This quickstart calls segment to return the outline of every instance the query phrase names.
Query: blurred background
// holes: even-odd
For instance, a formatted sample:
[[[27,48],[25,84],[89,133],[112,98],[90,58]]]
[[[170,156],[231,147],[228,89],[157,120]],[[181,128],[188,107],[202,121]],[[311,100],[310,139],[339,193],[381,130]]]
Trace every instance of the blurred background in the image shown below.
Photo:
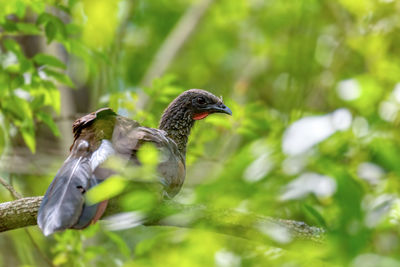
[[[399,133],[400,109],[400,2],[392,0],[337,1],[321,0],[176,0],[172,1],[42,0],[0,0],[0,176],[24,196],[42,196],[66,156],[73,139],[71,125],[75,119],[98,108],[109,106],[120,114],[139,121],[143,126],[156,127],[161,114],[171,100],[188,88],[202,88],[222,97],[233,112],[233,116],[211,116],[197,123],[191,134],[188,148],[186,182],[174,201],[187,205],[202,205],[214,210],[239,212],[299,221],[326,229],[326,237],[323,243],[298,240],[284,233],[262,229],[259,234],[269,237],[264,241],[221,233],[210,223],[196,223],[196,216],[190,219],[190,227],[142,226],[113,232],[100,223],[83,231],[67,231],[46,239],[36,226],[0,233],[0,266],[326,266],[400,266],[400,137]],[[146,213],[156,204],[148,195],[132,193],[125,204],[132,211]],[[0,202],[7,202],[14,198],[0,185]]]

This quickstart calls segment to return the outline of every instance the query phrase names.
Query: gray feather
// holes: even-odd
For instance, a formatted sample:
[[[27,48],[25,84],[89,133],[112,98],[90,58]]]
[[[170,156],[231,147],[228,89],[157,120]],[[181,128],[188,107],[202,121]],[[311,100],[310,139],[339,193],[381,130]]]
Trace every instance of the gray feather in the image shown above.
[[[69,228],[77,222],[82,212],[83,205],[85,200],[83,194],[87,190],[90,185],[89,180],[92,175],[92,172],[89,159],[87,157],[87,153],[82,153],[82,150],[87,149],[86,145],[87,141],[82,141],[86,143],[80,144],[77,149],[80,153],[79,157],[75,157],[72,155],[65,161],[47,190],[40,207],[37,220],[38,225],[46,236],[58,231]]]

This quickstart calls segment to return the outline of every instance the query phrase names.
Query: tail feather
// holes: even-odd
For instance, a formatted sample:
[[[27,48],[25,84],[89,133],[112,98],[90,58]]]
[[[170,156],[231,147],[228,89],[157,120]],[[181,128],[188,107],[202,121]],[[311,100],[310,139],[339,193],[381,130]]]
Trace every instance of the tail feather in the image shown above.
[[[38,225],[46,237],[47,236],[57,231],[61,231],[70,228],[80,229],[84,228],[101,215],[104,211],[106,204],[99,204],[89,205],[85,203],[85,192],[112,174],[101,169],[103,168],[97,168],[114,152],[111,142],[104,139],[98,149],[92,153],[89,152],[89,144],[86,140],[81,140],[74,145],[69,158],[65,161],[47,190],[39,209],[37,221]]]
[[[90,205],[88,203],[84,203],[82,209],[81,214],[78,220],[71,228],[78,229],[82,229],[86,227],[91,223],[97,212],[99,205],[100,204],[96,204]],[[91,177],[89,181],[90,182],[89,187],[89,189],[94,186],[98,184],[100,181],[93,177]]]
[[[92,175],[92,173],[89,160],[86,157],[82,156],[78,158],[70,158],[66,160],[47,190],[40,207],[37,220],[38,225],[46,236],[58,231],[69,228],[75,224],[79,220],[85,200],[83,195],[90,185],[89,180]]]

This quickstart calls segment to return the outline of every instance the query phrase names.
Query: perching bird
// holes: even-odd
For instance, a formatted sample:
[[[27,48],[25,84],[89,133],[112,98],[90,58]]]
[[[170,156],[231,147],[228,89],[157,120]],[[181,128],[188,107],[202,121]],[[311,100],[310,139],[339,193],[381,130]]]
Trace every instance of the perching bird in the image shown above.
[[[82,229],[95,222],[102,216],[107,205],[107,200],[94,205],[85,205],[85,192],[103,180],[109,177],[111,173],[103,164],[110,156],[115,155],[126,159],[135,164],[140,164],[136,155],[142,144],[149,142],[153,143],[163,155],[157,169],[164,192],[168,197],[173,197],[178,193],[185,179],[185,168],[186,146],[191,129],[196,120],[201,120],[213,113],[224,113],[232,115],[231,110],[225,105],[221,99],[206,91],[198,89],[192,89],[184,92],[171,102],[164,112],[160,121],[158,129],[139,126],[138,122],[118,115],[108,108],[104,108],[89,114],[75,121],[73,125],[74,141],[70,149],[70,153],[47,190],[40,207],[37,221],[40,228],[46,236],[58,231],[64,230],[68,228]]]

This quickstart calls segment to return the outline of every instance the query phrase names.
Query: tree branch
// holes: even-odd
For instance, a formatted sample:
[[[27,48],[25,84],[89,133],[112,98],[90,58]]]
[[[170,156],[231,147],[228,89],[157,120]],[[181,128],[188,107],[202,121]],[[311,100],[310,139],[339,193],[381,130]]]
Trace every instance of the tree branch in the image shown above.
[[[36,224],[36,218],[38,209],[39,209],[42,197],[26,197],[28,198],[23,198],[13,201],[2,203],[0,205],[0,232],[11,230],[28,226]]]
[[[215,210],[199,205],[185,205],[171,201],[165,201],[156,207],[145,219],[144,225],[164,225],[186,227],[194,227],[197,225],[206,225],[217,232],[259,241],[263,241],[270,240],[283,244],[287,243],[294,239],[299,239],[315,241],[320,243],[324,240],[325,231],[321,228],[309,226],[305,223],[291,220],[286,220],[256,215],[251,213],[245,213],[229,210]],[[0,203],[0,232],[3,232],[19,228],[36,225],[37,212],[43,197],[39,196],[37,197],[29,197],[3,203]],[[110,203],[107,209],[105,216],[114,214],[121,211],[117,199],[113,199]]]

